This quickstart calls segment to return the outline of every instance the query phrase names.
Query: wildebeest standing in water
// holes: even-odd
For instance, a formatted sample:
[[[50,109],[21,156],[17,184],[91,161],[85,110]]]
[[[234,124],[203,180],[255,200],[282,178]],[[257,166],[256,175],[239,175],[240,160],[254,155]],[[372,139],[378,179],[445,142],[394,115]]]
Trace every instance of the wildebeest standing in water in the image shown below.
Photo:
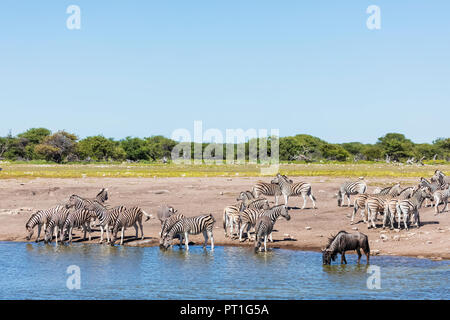
[[[352,234],[350,234],[345,231],[341,231],[336,235],[331,237],[326,248],[322,250],[323,258],[323,264],[327,265],[331,264],[331,261],[335,261],[337,254],[340,253],[341,255],[341,264],[347,263],[345,256],[345,251],[352,250],[356,250],[358,255],[358,265],[362,255],[360,249],[362,249],[367,258],[367,264],[369,263],[369,259],[370,253],[369,243],[367,235],[359,232]]]

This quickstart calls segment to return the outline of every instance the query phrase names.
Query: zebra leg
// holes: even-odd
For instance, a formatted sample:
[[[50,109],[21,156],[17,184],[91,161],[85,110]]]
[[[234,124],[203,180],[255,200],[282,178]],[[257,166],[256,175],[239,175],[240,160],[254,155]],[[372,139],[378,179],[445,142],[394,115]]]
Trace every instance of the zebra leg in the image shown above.
[[[420,218],[418,209],[416,207],[415,211],[415,215],[416,227],[419,228],[420,226]]]
[[[103,235],[104,231],[103,226],[100,225],[101,237],[100,241],[98,242],[101,243],[103,242]]]
[[[241,241],[243,241],[242,238],[243,231],[247,224],[248,223],[244,223],[241,227],[239,231],[240,231],[239,234],[239,241],[243,242]]]
[[[69,227],[69,243],[72,244],[72,231],[73,227]]]
[[[124,233],[125,227],[122,227],[121,234],[121,240],[120,245],[123,245],[124,235]]]
[[[38,224],[38,232],[36,242],[39,242],[40,234],[41,230],[41,226],[42,225]],[[44,229],[45,231],[45,226]]]
[[[284,195],[285,202],[285,206],[288,207],[288,200],[289,196],[288,195]]]
[[[351,203],[350,199],[350,195],[347,194],[346,197],[347,195],[347,202],[348,202],[347,206],[350,207],[350,201]]]
[[[213,233],[212,231],[208,231],[208,234],[211,240],[211,251],[215,250],[214,249],[214,242]]]
[[[403,223],[404,221],[405,230],[408,230],[408,212],[405,212],[403,215]]]
[[[206,249],[208,237],[207,232],[206,230],[203,231],[204,241],[203,248]]]
[[[266,234],[264,237],[264,251],[267,252],[267,240],[268,236]]]
[[[303,200],[303,205],[301,209],[304,209],[306,206],[307,199],[306,198],[306,194],[302,194]]]
[[[272,242],[273,242],[272,235],[272,231],[269,236],[269,241]]]
[[[136,221],[133,225],[134,228],[136,233],[135,237],[137,240],[138,236],[138,228],[137,223]]]
[[[91,228],[91,224],[89,222],[87,225],[87,230],[89,234],[89,241],[91,241],[91,232],[92,232]]]
[[[141,232],[141,240],[144,240],[143,226],[142,221],[139,221],[139,225]]]
[[[314,199],[314,195],[313,197],[312,193],[310,193],[309,196],[313,204],[313,209],[316,209],[316,204]]]
[[[55,242],[57,246],[58,244],[58,225],[56,225],[54,229],[55,238]]]
[[[189,233],[185,232],[185,247],[187,252],[189,249],[189,245],[188,234]]]
[[[354,222],[354,219],[356,214],[358,210],[358,207],[356,203],[355,202],[352,214],[351,223],[350,222],[351,226]]]

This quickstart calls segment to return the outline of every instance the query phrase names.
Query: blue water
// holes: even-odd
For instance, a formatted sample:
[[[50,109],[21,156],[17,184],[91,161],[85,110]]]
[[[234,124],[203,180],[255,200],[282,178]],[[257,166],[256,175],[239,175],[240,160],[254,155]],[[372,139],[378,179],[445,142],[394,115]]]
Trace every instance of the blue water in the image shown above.
[[[267,253],[254,254],[251,248],[235,247],[216,247],[214,252],[205,251],[199,246],[192,246],[188,254],[176,246],[172,250],[162,251],[157,247],[124,247],[90,244],[74,244],[70,246],[59,246],[29,243],[0,242],[0,299],[281,299],[449,299],[450,265],[449,261],[435,261],[402,257],[384,256],[371,257],[371,266],[379,266],[381,289],[367,289],[367,279],[372,275],[365,264],[356,265],[356,255],[347,254],[348,265],[322,266],[321,253],[275,249]],[[71,275],[66,272],[70,265],[79,266],[81,288],[70,290],[65,283]]]

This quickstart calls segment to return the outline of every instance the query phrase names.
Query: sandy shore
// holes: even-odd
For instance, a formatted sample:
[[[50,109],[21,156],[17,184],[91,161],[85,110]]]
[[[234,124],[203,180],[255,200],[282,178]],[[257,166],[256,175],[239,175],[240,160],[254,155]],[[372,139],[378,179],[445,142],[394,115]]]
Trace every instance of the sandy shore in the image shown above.
[[[128,178],[42,179],[0,180],[0,241],[26,241],[25,223],[33,212],[39,209],[45,209],[65,202],[72,193],[93,198],[101,187],[109,188],[109,205],[138,205],[148,212],[155,214],[156,208],[163,203],[170,204],[186,215],[190,216],[212,212],[217,221],[214,231],[215,245],[233,245],[254,246],[252,243],[225,238],[222,226],[222,215],[224,206],[236,203],[236,197],[240,191],[249,190],[259,178],[237,178]],[[344,179],[325,177],[293,177],[293,181],[309,181],[312,185],[313,193],[317,199],[317,209],[313,210],[309,199],[305,210],[300,210],[304,199],[296,197],[289,200],[291,220],[278,219],[273,235],[274,243],[269,243],[269,247],[316,251],[324,247],[329,236],[341,230],[354,233],[355,228],[369,236],[372,253],[383,255],[398,255],[439,259],[450,259],[450,211],[434,216],[434,208],[421,208],[420,215],[422,226],[418,229],[413,227],[408,230],[370,229],[362,222],[350,226],[350,215],[353,208],[338,207],[335,194],[340,184]],[[159,220],[153,219],[144,223],[145,241],[134,241],[134,228],[126,230],[127,245],[158,245]],[[377,185],[381,186],[394,181],[393,179],[369,179],[369,192]],[[202,244],[203,235],[189,237],[195,244]],[[92,242],[98,242],[101,233],[94,232]],[[418,179],[409,179],[409,185],[415,184]],[[408,179],[402,178],[403,186]],[[36,229],[33,240],[37,233]]]

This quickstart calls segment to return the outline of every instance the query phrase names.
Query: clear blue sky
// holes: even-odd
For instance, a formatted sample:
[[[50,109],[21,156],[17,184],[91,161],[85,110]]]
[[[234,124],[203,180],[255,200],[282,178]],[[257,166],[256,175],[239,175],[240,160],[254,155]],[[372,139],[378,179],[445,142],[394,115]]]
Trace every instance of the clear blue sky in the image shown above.
[[[387,132],[400,132],[416,142],[430,142],[438,137],[450,137],[450,1],[332,1],[264,0],[78,1],[47,1],[1,0],[0,5],[0,135],[6,135],[10,129],[16,134],[32,127],[46,127],[52,130],[65,129],[84,137],[97,134],[117,138],[132,136],[169,135],[177,128],[193,129],[193,120],[202,120],[204,128],[217,128],[225,132],[226,128],[279,128],[281,137],[305,132],[332,142],[358,141],[372,143]],[[66,9],[71,3],[81,7],[81,30],[67,30],[66,25]],[[381,8],[381,30],[368,30],[366,8],[373,3]]]

